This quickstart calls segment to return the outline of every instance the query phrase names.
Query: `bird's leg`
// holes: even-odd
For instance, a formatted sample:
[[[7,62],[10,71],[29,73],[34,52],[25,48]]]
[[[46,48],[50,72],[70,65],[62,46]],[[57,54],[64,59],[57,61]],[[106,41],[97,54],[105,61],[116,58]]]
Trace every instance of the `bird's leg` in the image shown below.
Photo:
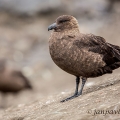
[[[82,83],[80,91],[78,92],[78,96],[82,95],[82,92],[87,79],[88,78],[83,78],[82,76]]]
[[[65,99],[60,102],[64,102],[74,98],[78,96],[78,89],[80,81],[80,79],[77,75],[76,80],[76,87],[74,95],[72,95],[72,96]]]
[[[77,75],[76,80],[76,87],[74,95],[77,95],[78,93],[78,89],[80,81],[80,79]]]

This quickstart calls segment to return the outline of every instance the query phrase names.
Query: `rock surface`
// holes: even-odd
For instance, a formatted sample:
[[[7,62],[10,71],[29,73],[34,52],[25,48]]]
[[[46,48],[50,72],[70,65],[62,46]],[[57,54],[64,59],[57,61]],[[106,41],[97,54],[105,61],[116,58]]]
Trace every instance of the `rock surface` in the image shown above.
[[[120,119],[120,100],[119,102],[120,94],[120,80],[118,79],[114,80],[110,80],[103,83],[99,85],[90,87],[91,88],[86,88],[83,93],[83,95],[73,100],[66,102],[62,103],[58,102],[65,97],[69,95],[69,93],[64,93],[57,95],[50,96],[49,98],[44,98],[33,102],[28,104],[20,104],[16,107],[12,107],[7,109],[3,112],[1,112],[2,116],[0,118],[5,120],[51,120],[74,120],[72,119],[79,120],[93,120],[97,119],[101,120],[105,119],[116,120]]]

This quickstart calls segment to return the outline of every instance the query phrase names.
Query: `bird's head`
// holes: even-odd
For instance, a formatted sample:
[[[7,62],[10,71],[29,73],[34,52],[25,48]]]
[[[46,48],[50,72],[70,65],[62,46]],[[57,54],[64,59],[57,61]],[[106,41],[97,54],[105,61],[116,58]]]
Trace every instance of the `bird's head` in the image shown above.
[[[55,23],[51,24],[48,28],[48,32],[49,30],[53,30],[53,28],[55,32],[59,32],[64,31],[62,32],[74,29],[79,29],[78,20],[77,22],[76,18],[70,15],[61,15],[63,16],[59,16],[56,20]]]

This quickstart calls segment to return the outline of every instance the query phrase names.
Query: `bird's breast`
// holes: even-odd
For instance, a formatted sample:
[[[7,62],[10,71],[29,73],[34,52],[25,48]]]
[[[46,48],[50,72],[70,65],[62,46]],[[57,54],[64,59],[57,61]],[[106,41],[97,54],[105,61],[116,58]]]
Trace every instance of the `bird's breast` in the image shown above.
[[[73,42],[72,41],[68,41],[63,39],[64,40],[53,40],[48,42],[50,42],[49,44],[50,54],[53,60],[57,66],[58,66],[65,71],[71,74],[81,76],[89,75],[90,72],[94,71],[99,68],[105,65],[106,64],[102,61],[102,57],[101,56],[96,54],[96,53],[89,52],[86,50],[82,49],[78,49],[78,47],[73,45]]]

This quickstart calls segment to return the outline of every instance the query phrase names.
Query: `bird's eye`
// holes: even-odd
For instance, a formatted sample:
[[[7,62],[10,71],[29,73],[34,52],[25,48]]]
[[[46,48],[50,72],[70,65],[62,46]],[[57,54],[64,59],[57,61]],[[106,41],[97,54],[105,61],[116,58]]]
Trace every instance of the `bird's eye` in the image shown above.
[[[63,20],[65,19],[61,20],[60,19],[59,23],[63,23],[68,21],[70,20]]]

